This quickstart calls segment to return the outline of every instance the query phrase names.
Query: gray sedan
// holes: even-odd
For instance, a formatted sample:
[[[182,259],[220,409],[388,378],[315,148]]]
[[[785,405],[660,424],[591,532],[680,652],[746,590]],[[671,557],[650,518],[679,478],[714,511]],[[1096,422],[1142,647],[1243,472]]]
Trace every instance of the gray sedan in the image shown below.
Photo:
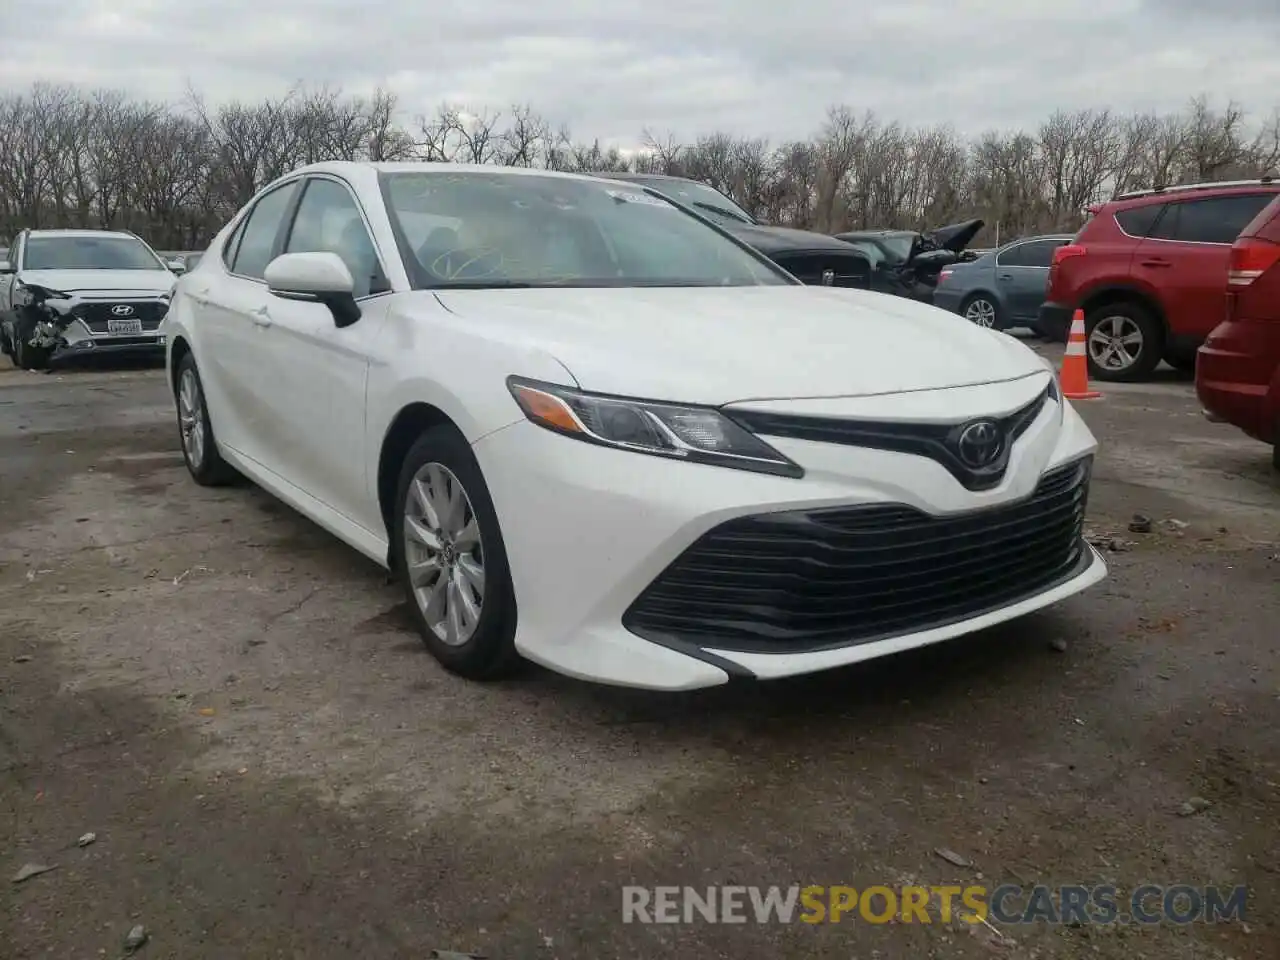
[[[1040,305],[1045,299],[1048,271],[1054,250],[1072,240],[1073,236],[1055,234],[1015,240],[970,262],[957,263],[943,269],[933,297],[934,305],[960,314],[975,324],[998,329],[1035,326]]]

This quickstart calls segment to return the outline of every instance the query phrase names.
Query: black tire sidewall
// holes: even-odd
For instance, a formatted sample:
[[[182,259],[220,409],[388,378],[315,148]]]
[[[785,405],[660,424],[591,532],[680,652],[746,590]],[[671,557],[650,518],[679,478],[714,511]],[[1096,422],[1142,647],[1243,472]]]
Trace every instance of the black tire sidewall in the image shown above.
[[[447,670],[472,679],[491,679],[510,673],[519,662],[514,646],[516,606],[509,564],[495,508],[478,462],[462,434],[451,424],[428,429],[414,444],[404,459],[399,477],[391,530],[390,556],[405,595],[411,616],[426,647]],[[420,468],[433,461],[449,469],[462,484],[477,519],[481,539],[485,576],[485,589],[479,622],[472,636],[461,646],[450,646],[437,638],[425,620],[409,581],[403,553],[404,517],[410,482]]]
[[[1118,303],[1095,308],[1088,313],[1085,320],[1086,349],[1089,377],[1096,380],[1115,382],[1132,382],[1147,379],[1163,359],[1165,337],[1163,329],[1159,322],[1143,307],[1130,303]],[[1143,335],[1143,345],[1137,360],[1123,371],[1108,370],[1095,363],[1087,342],[1099,321],[1112,316],[1123,316],[1133,320]]]

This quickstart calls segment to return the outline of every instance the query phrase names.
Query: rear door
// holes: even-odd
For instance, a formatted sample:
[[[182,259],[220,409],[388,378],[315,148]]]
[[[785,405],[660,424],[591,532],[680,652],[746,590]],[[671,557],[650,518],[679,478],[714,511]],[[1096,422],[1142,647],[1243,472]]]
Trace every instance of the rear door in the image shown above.
[[[1001,299],[1009,315],[1009,325],[1029,324],[1037,318],[1039,309],[1045,298],[1048,272],[1054,250],[1070,241],[1066,239],[1055,238],[1029,240],[1012,245],[996,256],[996,282]]]
[[[260,328],[264,321],[263,312],[270,297],[263,276],[266,266],[277,255],[288,214],[296,200],[300,181],[291,180],[260,196],[226,247],[221,268],[193,278],[188,288],[197,317],[198,359],[211,414],[221,442],[259,464],[271,467],[275,460],[272,412],[264,403],[276,373],[261,349]]]
[[[1147,237],[1138,244],[1132,263],[1133,274],[1156,290],[1173,338],[1200,342],[1221,322],[1224,310],[1227,272],[1231,245],[1240,232],[1275,196],[1275,192],[1254,192],[1170,201]]]

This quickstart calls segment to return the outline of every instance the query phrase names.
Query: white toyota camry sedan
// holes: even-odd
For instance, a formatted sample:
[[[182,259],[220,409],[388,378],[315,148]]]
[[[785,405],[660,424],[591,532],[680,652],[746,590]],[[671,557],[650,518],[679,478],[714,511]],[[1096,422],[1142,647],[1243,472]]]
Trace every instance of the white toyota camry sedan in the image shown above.
[[[302,169],[267,186],[217,236],[199,265],[179,282],[167,318],[168,362],[186,463],[198,484],[220,484],[241,473],[401,578],[425,646],[451,671],[477,680],[498,676],[525,658],[578,678],[672,691],[818,671],[940,641],[1025,614],[1079,592],[1105,576],[1105,562],[1081,537],[1096,439],[1060,394],[1051,369],[1018,341],[909,300],[855,290],[805,286],[695,212],[632,184],[541,171],[428,164],[325,163]]]

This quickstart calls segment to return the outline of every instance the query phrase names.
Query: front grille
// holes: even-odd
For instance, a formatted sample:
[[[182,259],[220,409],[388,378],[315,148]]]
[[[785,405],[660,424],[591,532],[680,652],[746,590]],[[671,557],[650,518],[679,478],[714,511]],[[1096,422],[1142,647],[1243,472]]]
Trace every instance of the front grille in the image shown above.
[[[71,312],[82,321],[93,335],[108,335],[111,320],[140,320],[144,332],[157,330],[167,310],[167,303],[156,300],[121,299],[88,302],[77,305]],[[131,312],[124,316],[119,316],[112,311],[116,306],[128,306],[132,308]]]
[[[1070,576],[1089,559],[1082,536],[1092,459],[1086,458],[1045,474],[1031,496],[1019,502],[951,516],[931,516],[907,505],[885,504],[764,514],[730,520],[703,535],[648,586],[625,613],[622,623],[631,631],[658,642],[675,640],[720,649],[759,652],[796,652],[865,643],[963,621],[1039,593]]]
[[[977,491],[990,489],[1002,482],[1014,444],[1035,421],[1044,406],[1056,393],[1052,381],[1035,398],[1011,414],[991,419],[999,432],[1000,444],[997,454],[987,463],[974,465],[965,461],[960,448],[961,436],[972,421],[955,424],[884,422],[785,414],[746,410],[725,411],[746,429],[759,435],[862,447],[922,456],[940,463],[967,489]]]
[[[772,259],[806,285],[825,285],[866,289],[871,289],[871,273],[869,261],[859,255],[843,256],[839,254],[808,254],[775,254]],[[830,271],[830,284],[826,280],[826,273]]]

